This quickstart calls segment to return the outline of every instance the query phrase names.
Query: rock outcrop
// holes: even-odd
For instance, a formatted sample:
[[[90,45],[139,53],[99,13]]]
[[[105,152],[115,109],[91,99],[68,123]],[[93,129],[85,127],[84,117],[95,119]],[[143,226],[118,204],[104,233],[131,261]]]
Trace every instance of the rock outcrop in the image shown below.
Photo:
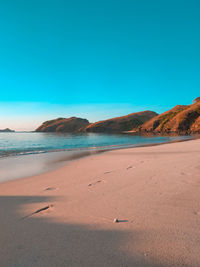
[[[157,113],[150,111],[142,111],[144,112],[139,112],[130,114],[125,116],[119,117],[114,118],[93,123],[87,126],[82,130],[86,132],[105,133],[119,133],[132,130],[133,128],[137,128],[145,122],[158,115],[157,114]]]
[[[88,125],[89,125],[89,121],[86,119],[79,118],[75,117],[70,117],[72,118],[59,118],[52,120],[47,121],[42,124],[41,126],[36,129],[36,132],[68,132],[72,133],[75,132],[79,132],[80,130]]]
[[[176,106],[172,109],[155,117],[149,121],[143,124],[140,128],[140,132],[169,133],[185,134],[200,133],[200,103],[199,98],[196,98],[193,104],[188,106],[184,105],[180,105]]]
[[[15,131],[8,128],[4,129],[1,129],[0,132],[15,132]]]

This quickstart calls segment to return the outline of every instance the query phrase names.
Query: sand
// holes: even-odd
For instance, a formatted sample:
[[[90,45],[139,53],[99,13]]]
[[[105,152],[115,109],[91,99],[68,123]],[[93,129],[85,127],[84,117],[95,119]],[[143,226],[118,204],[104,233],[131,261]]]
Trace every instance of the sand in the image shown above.
[[[156,146],[116,150],[72,161],[67,165],[51,172],[31,177],[0,184],[0,266],[40,266],[44,267],[57,266],[185,266],[200,266],[200,139],[185,142],[168,144]],[[114,223],[113,219],[118,219],[119,222]]]

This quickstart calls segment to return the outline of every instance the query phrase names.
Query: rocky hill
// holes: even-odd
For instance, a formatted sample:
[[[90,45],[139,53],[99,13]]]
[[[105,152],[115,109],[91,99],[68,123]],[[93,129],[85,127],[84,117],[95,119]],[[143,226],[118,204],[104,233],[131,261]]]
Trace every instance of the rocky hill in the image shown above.
[[[15,131],[8,128],[4,129],[0,129],[0,132],[15,132]]]
[[[157,115],[157,113],[150,111],[142,111],[144,112],[139,112],[130,114],[126,116],[119,117],[93,123],[89,123],[89,121],[85,119],[75,117],[67,118],[59,118],[52,120],[47,121],[45,122],[40,126],[36,129],[36,132],[96,132],[115,133],[132,130],[134,128],[136,128]]]
[[[172,109],[155,117],[149,121],[145,123],[140,127],[140,131],[143,132],[165,133],[189,134],[196,133],[200,133],[200,98],[196,98],[193,104],[187,106],[185,105],[180,105],[176,106]]]
[[[124,116],[96,122],[95,123],[91,123],[86,119],[79,118],[75,117],[67,118],[60,118],[44,122],[41,126],[36,129],[37,132],[84,132],[107,133],[121,133],[126,131],[135,132],[146,133],[169,134],[167,133],[185,134],[200,133],[200,96],[193,101],[193,104],[189,105],[178,105],[170,110],[163,113],[159,115],[157,113],[150,111],[146,111],[134,113]]]
[[[41,126],[36,129],[36,132],[79,132],[80,130],[88,125],[89,125],[89,121],[85,119],[74,117],[70,117],[72,118],[59,118],[52,120],[47,121],[42,124]]]
[[[136,128],[157,115],[157,113],[150,111],[142,111],[144,112],[139,112],[130,114],[125,116],[119,117],[114,118],[93,123],[87,126],[82,130],[86,132],[114,133],[118,133],[131,130],[134,128]]]

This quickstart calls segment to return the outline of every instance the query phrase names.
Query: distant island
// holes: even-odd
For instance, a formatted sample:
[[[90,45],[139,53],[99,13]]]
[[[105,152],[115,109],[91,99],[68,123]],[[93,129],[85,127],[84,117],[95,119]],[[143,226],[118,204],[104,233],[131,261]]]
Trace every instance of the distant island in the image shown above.
[[[183,134],[187,134],[200,133],[200,96],[193,101],[193,104],[189,105],[178,105],[173,108],[172,109],[161,114],[160,115],[155,112],[151,111],[145,111],[133,113],[125,116],[113,118],[92,123],[85,119],[75,117],[67,118],[59,118],[52,120],[47,121],[37,128],[35,132],[84,132],[107,133],[121,133],[128,132],[143,133],[166,134],[170,133]]]
[[[0,129],[0,133],[3,132],[15,132],[15,131],[8,128],[4,129]]]

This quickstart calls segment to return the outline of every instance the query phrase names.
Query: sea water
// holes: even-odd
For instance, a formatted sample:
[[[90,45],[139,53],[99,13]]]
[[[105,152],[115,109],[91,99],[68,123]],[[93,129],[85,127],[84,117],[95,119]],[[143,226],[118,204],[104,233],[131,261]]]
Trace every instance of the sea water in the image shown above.
[[[162,143],[187,139],[192,138],[188,136],[144,136],[125,134],[99,134],[95,133],[67,134],[54,133],[20,132],[13,133],[0,133],[0,182],[21,178],[38,174],[44,172],[67,163],[66,161],[79,157],[85,156],[105,150],[145,145]]]

